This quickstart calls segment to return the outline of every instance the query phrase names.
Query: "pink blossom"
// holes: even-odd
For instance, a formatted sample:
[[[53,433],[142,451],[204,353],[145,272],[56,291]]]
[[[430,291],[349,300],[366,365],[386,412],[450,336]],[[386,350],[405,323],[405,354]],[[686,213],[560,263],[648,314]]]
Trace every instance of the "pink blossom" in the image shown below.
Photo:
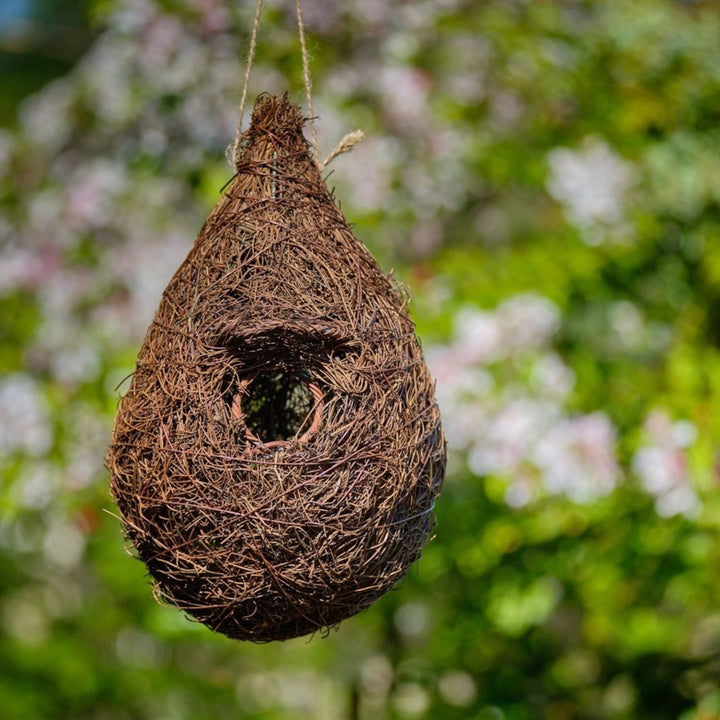
[[[673,421],[665,411],[653,410],[648,416],[644,424],[645,442],[637,450],[632,461],[632,466],[644,489],[656,498],[655,507],[660,516],[670,516],[678,514],[692,515],[700,509],[700,501],[693,487],[689,474],[687,450],[694,443],[697,433],[695,426],[687,420]]]

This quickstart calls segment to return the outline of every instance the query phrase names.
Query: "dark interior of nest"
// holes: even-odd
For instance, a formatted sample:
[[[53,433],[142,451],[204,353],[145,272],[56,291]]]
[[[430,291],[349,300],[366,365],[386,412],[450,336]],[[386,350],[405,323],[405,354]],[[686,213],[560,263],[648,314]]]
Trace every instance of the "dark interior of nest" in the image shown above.
[[[303,373],[278,371],[263,372],[241,381],[232,400],[231,409],[233,417],[243,424],[248,441],[267,448],[280,447],[292,441],[304,442],[314,436],[321,425],[323,400],[322,391]]]
[[[337,362],[356,356],[351,347],[334,339],[329,330],[325,329],[325,336],[278,330],[230,342],[229,354],[233,358],[232,371],[226,374],[227,380],[222,395],[229,406],[231,416],[246,439],[248,452],[260,452],[306,443],[314,438],[323,425],[328,388],[317,378],[318,358],[325,356]]]

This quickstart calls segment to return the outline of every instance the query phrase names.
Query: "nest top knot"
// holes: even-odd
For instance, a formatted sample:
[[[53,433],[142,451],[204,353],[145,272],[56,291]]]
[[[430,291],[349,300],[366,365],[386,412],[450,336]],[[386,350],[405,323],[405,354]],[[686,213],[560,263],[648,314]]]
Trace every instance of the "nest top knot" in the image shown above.
[[[364,608],[394,586],[418,557],[431,531],[433,502],[440,489],[445,465],[445,447],[433,386],[402,296],[351,232],[309,154],[300,110],[285,97],[265,96],[258,99],[233,181],[205,223],[195,245],[166,288],[139,355],[131,385],[120,406],[107,459],[113,493],[127,533],[154,578],[158,594],[220,633],[257,642],[294,637],[330,627]]]
[[[302,131],[306,121],[300,108],[289,100],[288,93],[278,96],[264,93],[259,95],[253,108],[251,124],[242,134],[240,144],[241,151],[236,161],[237,169],[241,171],[251,163],[275,159],[279,156],[307,153],[309,159],[309,144]]]

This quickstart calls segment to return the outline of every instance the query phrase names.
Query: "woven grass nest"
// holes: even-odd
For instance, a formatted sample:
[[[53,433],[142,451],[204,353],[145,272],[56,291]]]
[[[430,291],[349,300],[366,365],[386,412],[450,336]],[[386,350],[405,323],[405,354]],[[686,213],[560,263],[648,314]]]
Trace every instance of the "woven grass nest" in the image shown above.
[[[433,502],[440,489],[445,465],[445,446],[433,386],[401,294],[351,232],[309,153],[300,109],[283,97],[262,95],[256,103],[237,164],[237,174],[204,225],[191,252],[170,281],[142,346],[130,387],[121,402],[107,459],[112,489],[127,534],[155,581],[157,594],[216,631],[230,637],[260,642],[294,637],[331,627],[366,607],[396,584],[419,556],[431,530]]]

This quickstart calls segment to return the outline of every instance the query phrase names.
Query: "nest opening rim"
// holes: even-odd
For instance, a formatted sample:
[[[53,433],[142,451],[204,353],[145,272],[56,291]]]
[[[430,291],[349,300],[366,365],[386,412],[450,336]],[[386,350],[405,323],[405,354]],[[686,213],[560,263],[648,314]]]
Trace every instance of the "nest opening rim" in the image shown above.
[[[259,449],[276,449],[289,447],[294,444],[306,443],[316,436],[323,423],[324,395],[320,387],[303,373],[284,371],[275,369],[250,375],[239,382],[231,406],[231,414],[243,429],[249,445]],[[279,403],[272,390],[281,395],[284,401]]]

